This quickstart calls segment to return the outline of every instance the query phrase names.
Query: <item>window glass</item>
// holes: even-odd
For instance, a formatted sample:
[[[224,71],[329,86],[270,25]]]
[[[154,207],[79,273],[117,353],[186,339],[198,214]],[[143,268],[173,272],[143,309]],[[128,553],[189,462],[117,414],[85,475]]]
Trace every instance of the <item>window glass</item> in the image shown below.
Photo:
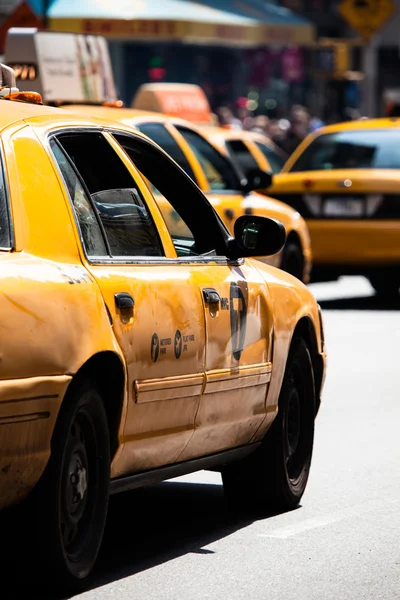
[[[159,208],[163,216],[164,220],[173,242],[178,256],[186,256],[194,253],[194,237],[191,230],[182,218],[179,213],[166,198],[157,188],[152,181],[152,177],[151,173],[146,176],[142,173],[152,192]],[[116,133],[115,137],[136,165],[140,171],[140,166],[135,163],[135,156],[130,149],[125,136],[118,136]],[[149,175],[151,179],[149,180]]]
[[[285,159],[280,156],[265,144],[259,142],[255,142],[257,146],[261,151],[264,155],[268,162],[271,168],[273,173],[279,173],[282,169],[285,163]]]
[[[227,159],[222,155],[210,144],[201,136],[194,131],[183,127],[176,127],[179,131],[191,148],[199,161],[207,178],[211,190],[219,191],[222,190],[240,190],[240,181],[233,167]]]
[[[187,256],[222,255],[226,247],[221,237],[223,226],[210,204],[194,182],[184,173],[180,170],[170,158],[162,153],[152,144],[127,134],[113,133],[115,138],[125,151],[140,172],[158,192],[155,197],[162,213],[176,250],[178,256]]]
[[[159,123],[145,123],[136,126],[138,130],[146,135],[156,143],[171,156],[188,175],[195,181],[195,177],[193,171],[185,155],[173,137],[163,125]]]
[[[86,195],[84,190],[74,169],[63,151],[55,140],[51,140],[51,146],[54,156],[61,171],[71,199],[79,225],[82,236],[83,243],[88,256],[104,256],[108,254],[99,222],[93,207]]]
[[[101,133],[89,133],[67,134],[59,136],[58,140],[74,164],[86,187],[92,203],[99,217],[106,236],[111,256],[117,257],[136,256],[164,256],[158,233],[151,216],[129,171]]]
[[[258,168],[258,164],[251,153],[243,142],[239,140],[231,140],[226,142],[227,149],[232,158],[237,161],[237,162],[245,176],[252,169]]]
[[[291,168],[291,171],[346,169],[363,169],[367,168],[388,169],[400,169],[400,131],[393,129],[383,130],[346,131],[322,135],[316,138],[305,150]]]
[[[11,248],[11,241],[10,224],[9,215],[8,204],[3,171],[1,161],[0,164],[0,248]]]

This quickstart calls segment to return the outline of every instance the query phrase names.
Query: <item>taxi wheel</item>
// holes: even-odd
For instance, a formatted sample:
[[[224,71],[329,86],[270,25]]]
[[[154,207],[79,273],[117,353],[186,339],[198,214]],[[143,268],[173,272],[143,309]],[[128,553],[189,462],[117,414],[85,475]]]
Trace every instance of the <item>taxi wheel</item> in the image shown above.
[[[110,471],[110,452],[108,424],[103,402],[101,396],[95,387],[84,382],[69,393],[61,410],[54,433],[50,461],[34,495],[38,540],[41,562],[46,565],[46,576],[50,577],[52,583],[72,589],[76,589],[81,581],[89,575],[95,563],[103,537],[108,506]]]
[[[283,250],[282,254],[282,258],[280,268],[285,271],[296,277],[303,282],[305,260],[304,259],[303,253],[299,243],[298,243],[289,239]]]
[[[280,395],[278,413],[260,449],[241,462],[229,465],[221,472],[226,495],[234,500],[265,510],[290,510],[298,504],[306,488],[310,467],[313,447],[315,411],[315,389],[312,363],[309,351],[303,339],[297,337],[292,344]]]
[[[398,276],[392,272],[393,273],[382,273],[370,276],[369,280],[377,295],[380,299],[389,301],[392,300],[399,300],[400,298],[399,290],[400,286],[400,280]]]

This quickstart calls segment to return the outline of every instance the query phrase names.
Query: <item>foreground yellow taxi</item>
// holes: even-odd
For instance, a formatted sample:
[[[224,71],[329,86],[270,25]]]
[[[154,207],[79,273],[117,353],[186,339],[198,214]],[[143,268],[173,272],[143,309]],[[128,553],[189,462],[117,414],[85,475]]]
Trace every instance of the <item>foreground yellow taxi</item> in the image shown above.
[[[312,452],[314,425],[324,379],[325,357],[322,323],[317,304],[306,286],[288,274],[250,258],[277,252],[286,240],[281,223],[249,214],[236,219],[233,237],[227,230],[201,191],[169,156],[145,136],[125,126],[28,103],[18,94],[9,98],[9,87],[0,89],[0,131],[1,153],[0,186],[1,369],[0,386],[0,509],[25,499],[34,513],[26,542],[43,575],[72,586],[87,576],[94,566],[104,531],[109,495],[200,469],[220,469],[226,493],[236,499],[243,496],[249,504],[284,509],[297,505],[306,487]],[[171,235],[146,182],[160,192],[186,226],[186,235]]]
[[[387,297],[397,297],[400,284],[400,194],[400,119],[363,120],[326,127],[308,137],[288,160],[281,174],[275,176],[270,193],[291,205],[305,217],[310,231],[313,251],[314,277],[321,279],[335,278],[343,274],[362,274],[367,276],[378,294]]]
[[[287,242],[281,252],[273,256],[258,258],[262,261],[282,269],[308,283],[312,262],[312,255],[310,239],[306,225],[299,213],[283,203],[255,192],[254,190],[267,187],[271,181],[270,176],[255,165],[254,170],[246,172],[247,180],[236,170],[228,156],[227,151],[221,152],[216,145],[206,138],[201,129],[184,120],[169,116],[130,109],[82,105],[68,105],[65,109],[84,114],[89,114],[122,122],[143,132],[170,154],[201,188],[232,234],[235,221],[240,215],[253,214],[275,218],[284,224],[287,235]],[[171,219],[162,200],[158,195],[157,199],[167,221]]]

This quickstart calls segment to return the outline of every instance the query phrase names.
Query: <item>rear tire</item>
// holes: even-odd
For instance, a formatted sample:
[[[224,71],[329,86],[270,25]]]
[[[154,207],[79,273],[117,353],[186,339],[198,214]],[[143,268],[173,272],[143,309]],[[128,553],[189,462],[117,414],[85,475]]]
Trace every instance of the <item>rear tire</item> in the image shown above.
[[[301,281],[303,281],[304,275],[304,271],[305,261],[301,246],[298,242],[289,239],[284,248],[282,253],[282,257],[281,264],[280,268],[285,271],[289,273],[297,278]]]
[[[94,385],[86,382],[74,386],[68,395],[61,410],[53,436],[50,460],[43,476],[32,496],[40,560],[46,567],[46,580],[49,576],[52,583],[71,590],[79,589],[79,584],[92,572],[101,544],[107,517],[110,473],[110,449],[108,424],[103,402],[100,394]]]
[[[313,449],[315,410],[315,390],[312,364],[309,351],[303,339],[297,337],[292,343],[279,399],[279,408],[278,413],[260,448],[246,459],[229,465],[221,471],[225,494],[236,503],[239,502],[259,508],[279,511],[292,509],[299,503],[307,485]]]

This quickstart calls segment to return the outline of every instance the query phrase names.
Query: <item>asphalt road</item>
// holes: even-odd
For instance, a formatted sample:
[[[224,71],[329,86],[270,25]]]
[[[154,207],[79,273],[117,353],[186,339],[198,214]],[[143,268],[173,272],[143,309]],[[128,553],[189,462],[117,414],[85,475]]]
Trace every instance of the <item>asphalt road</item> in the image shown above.
[[[400,399],[399,386],[400,308],[384,307],[377,302],[367,281],[361,278],[347,278],[335,283],[311,286],[324,311],[329,363],[322,408],[317,420],[314,456],[309,484],[300,507],[292,512],[260,518],[256,515],[231,513],[224,499],[219,475],[206,472],[112,498],[106,536],[97,570],[88,590],[75,598],[83,600],[243,600],[376,600],[400,599]],[[19,598],[17,582],[1,578],[13,591],[9,598]],[[43,598],[46,594],[32,591],[23,598]]]

